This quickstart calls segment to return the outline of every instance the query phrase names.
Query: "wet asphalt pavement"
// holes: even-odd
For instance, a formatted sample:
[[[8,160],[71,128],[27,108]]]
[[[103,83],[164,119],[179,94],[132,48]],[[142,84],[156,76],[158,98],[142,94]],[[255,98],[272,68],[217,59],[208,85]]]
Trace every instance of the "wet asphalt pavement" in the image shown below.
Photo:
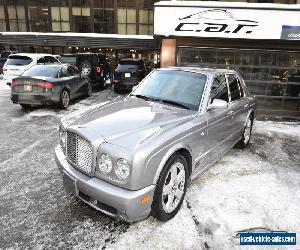
[[[56,166],[54,156],[54,148],[58,141],[58,131],[57,126],[61,116],[80,108],[114,99],[118,96],[109,88],[100,92],[95,92],[93,96],[87,99],[80,99],[72,103],[68,110],[60,110],[54,107],[39,107],[29,111],[25,111],[18,105],[13,105],[9,98],[9,89],[0,89],[0,136],[1,140],[0,157],[0,248],[49,248],[59,248],[68,249],[76,247],[80,249],[95,247],[104,248],[115,241],[119,234],[127,230],[128,225],[110,218],[92,209],[80,201],[66,193],[63,188],[60,174]]]
[[[58,143],[58,124],[61,117],[68,113],[90,105],[120,98],[111,88],[94,92],[92,97],[72,102],[68,110],[60,110],[54,107],[39,107],[27,112],[18,105],[13,105],[9,98],[10,90],[0,83],[0,144],[0,249],[104,249],[108,248],[127,249],[240,249],[235,236],[238,230],[257,227],[290,231],[300,233],[299,209],[300,205],[300,123],[256,122],[252,142],[249,148],[245,150],[233,149],[194,182],[187,192],[185,201],[177,216],[167,223],[161,223],[152,218],[137,223],[129,224],[113,219],[91,208],[79,200],[65,192],[60,174],[55,163],[54,148]]]

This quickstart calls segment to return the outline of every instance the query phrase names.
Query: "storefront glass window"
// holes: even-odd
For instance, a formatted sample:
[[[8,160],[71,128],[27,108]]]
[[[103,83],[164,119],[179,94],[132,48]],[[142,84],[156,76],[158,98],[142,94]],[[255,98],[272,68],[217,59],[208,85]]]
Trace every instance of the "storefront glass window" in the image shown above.
[[[90,21],[90,12],[91,12],[89,7],[73,7],[72,10],[73,21],[74,27],[74,31],[76,32],[85,33],[92,32],[92,29]]]
[[[0,31],[6,31],[6,24],[5,19],[4,6],[2,5],[3,3],[2,4],[0,0],[0,5],[1,3],[0,8]]]
[[[94,8],[94,31],[97,33],[106,33],[110,34],[114,33],[114,9],[106,9]]]
[[[30,31],[33,32],[48,32],[49,30],[49,24],[48,15],[49,17],[48,7],[46,6],[29,6],[28,9],[28,14],[30,27]]]
[[[149,10],[141,9],[143,10],[139,10],[139,34],[142,35],[152,35],[153,33],[153,10]]]
[[[57,32],[66,31],[70,31],[70,25],[69,8],[67,7],[51,7],[52,28],[52,31]]]
[[[225,67],[235,69],[241,73],[251,94],[255,94],[258,100],[258,109],[263,110],[268,110],[277,112],[291,112],[291,116],[300,116],[300,52],[267,51],[257,50],[206,48],[179,47],[177,55],[177,64],[180,66],[188,65],[211,66],[224,68]]]
[[[135,35],[136,33],[136,9],[122,8],[118,8],[117,12],[118,22],[118,34],[128,34]]]
[[[19,32],[24,32],[26,31],[25,16],[25,10],[24,6],[17,6],[9,5],[8,7],[7,5],[9,23],[10,29],[10,31],[14,32],[21,31]]]

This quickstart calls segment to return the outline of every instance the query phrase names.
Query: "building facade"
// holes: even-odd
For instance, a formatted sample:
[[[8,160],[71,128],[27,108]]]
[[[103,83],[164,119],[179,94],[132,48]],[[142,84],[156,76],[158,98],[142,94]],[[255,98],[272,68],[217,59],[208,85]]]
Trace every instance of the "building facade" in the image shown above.
[[[0,0],[0,50],[15,50],[25,52],[46,52],[55,54],[81,52],[102,52],[115,59],[130,56],[137,58],[147,58],[151,60],[161,61],[161,66],[182,65],[192,65],[233,68],[241,72],[251,93],[257,95],[259,114],[283,117],[300,117],[300,37],[299,26],[300,14],[295,16],[294,13],[300,13],[300,0],[263,0],[225,1],[167,1],[163,4],[155,0],[21,0]],[[211,3],[214,8],[226,10],[216,15],[228,14],[222,20],[233,19],[225,24],[210,25],[211,17],[202,19],[209,24],[201,30],[192,26],[203,17],[191,16],[181,16],[184,7],[193,10],[195,3],[197,8],[204,8]],[[170,24],[174,18],[185,20],[196,18],[192,23],[174,27]],[[246,2],[253,3],[253,8],[248,6],[244,8],[247,12],[240,14],[232,10],[241,9],[238,2]],[[265,30],[261,30],[254,36],[258,23],[254,16],[257,11],[260,24],[270,24]],[[156,21],[157,9],[163,6],[168,10]],[[274,30],[276,22],[286,20],[288,25],[280,25],[280,30]],[[175,6],[180,16],[169,10]],[[291,31],[295,32],[295,37],[288,37]],[[264,3],[276,3],[263,8]],[[283,15],[275,16],[283,11],[288,11]],[[237,36],[242,33],[246,36]],[[161,33],[161,28],[166,28]],[[172,33],[176,27],[178,30]]]
[[[153,35],[153,10],[154,0],[61,0],[0,0],[0,31],[23,32],[69,32],[92,33],[122,34],[139,35]]]
[[[194,66],[228,68],[234,69],[240,72],[244,79],[251,94],[255,95],[258,101],[258,114],[263,116],[300,118],[300,5],[263,4],[208,2],[171,2],[165,1],[155,4],[155,26],[154,35],[162,38],[160,59],[162,67],[173,66]],[[166,16],[173,14],[171,18],[162,25],[160,25]]]

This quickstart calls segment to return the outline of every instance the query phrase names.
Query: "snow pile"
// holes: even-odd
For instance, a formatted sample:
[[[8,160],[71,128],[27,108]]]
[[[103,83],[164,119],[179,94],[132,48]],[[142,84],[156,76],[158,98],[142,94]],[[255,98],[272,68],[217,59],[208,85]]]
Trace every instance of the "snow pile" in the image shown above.
[[[253,140],[253,144],[246,150],[233,149],[228,153],[217,163],[199,177],[189,188],[183,206],[175,218],[168,222],[162,224],[151,217],[144,221],[133,224],[126,233],[121,236],[119,241],[111,247],[115,249],[240,249],[239,238],[235,237],[238,231],[258,227],[273,230],[283,230],[300,234],[300,219],[299,215],[300,201],[300,168],[297,156],[288,154],[287,144],[291,143],[292,148],[299,152],[300,148],[300,127],[298,123],[286,123],[264,122],[257,121],[255,125]],[[272,155],[280,151],[280,161]]]
[[[5,81],[1,80],[0,81],[0,88],[1,92],[2,90],[6,91],[10,91],[10,87],[7,85]]]

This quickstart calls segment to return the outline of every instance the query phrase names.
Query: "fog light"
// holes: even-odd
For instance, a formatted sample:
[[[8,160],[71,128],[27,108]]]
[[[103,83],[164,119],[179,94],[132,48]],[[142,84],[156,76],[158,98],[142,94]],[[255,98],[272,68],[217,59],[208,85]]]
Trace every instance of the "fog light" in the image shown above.
[[[121,211],[119,214],[120,218],[124,220],[127,220],[128,218],[128,217],[125,211]]]

